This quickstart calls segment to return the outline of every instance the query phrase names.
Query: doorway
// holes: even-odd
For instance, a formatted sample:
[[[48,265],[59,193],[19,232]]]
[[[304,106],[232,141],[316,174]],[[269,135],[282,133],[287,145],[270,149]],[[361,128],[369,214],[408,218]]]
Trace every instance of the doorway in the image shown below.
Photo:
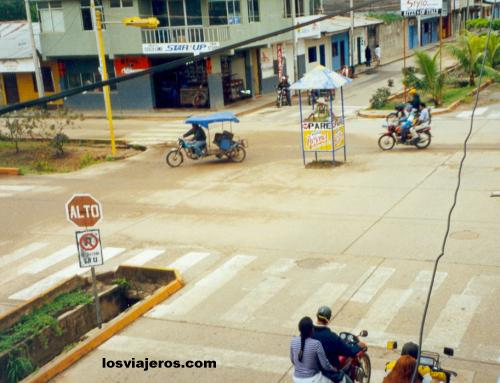
[[[345,42],[346,41],[342,40],[340,42],[340,49],[339,47],[340,53],[340,63],[341,67],[344,67],[346,64],[346,55],[345,46]]]
[[[16,74],[12,73],[3,73],[5,92],[7,104],[14,104],[19,102],[20,101],[19,96]]]

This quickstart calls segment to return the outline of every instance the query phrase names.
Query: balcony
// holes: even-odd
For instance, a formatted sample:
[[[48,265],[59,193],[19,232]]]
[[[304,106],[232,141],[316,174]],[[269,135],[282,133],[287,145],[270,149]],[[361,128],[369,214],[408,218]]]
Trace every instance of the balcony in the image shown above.
[[[180,27],[163,27],[155,29],[142,29],[142,40],[143,44],[165,44],[188,43],[218,43],[230,40],[229,26],[203,27],[205,26],[182,26]]]

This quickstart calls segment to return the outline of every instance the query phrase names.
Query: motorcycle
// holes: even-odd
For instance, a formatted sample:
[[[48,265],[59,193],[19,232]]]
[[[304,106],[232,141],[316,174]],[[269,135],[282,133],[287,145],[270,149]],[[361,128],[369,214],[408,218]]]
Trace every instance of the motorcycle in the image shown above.
[[[408,106],[408,104],[401,103],[401,104],[396,104],[395,109],[397,111],[389,113],[386,117],[386,123],[389,125],[398,125],[400,120],[404,117],[404,114],[405,110]]]
[[[355,357],[348,357],[340,356],[339,359],[341,368],[344,373],[350,377],[353,382],[364,383],[369,383],[371,375],[371,363],[369,355],[367,353],[367,348],[360,351]],[[344,342],[352,344],[358,344],[361,340],[358,338],[368,336],[368,332],[364,330],[357,336],[348,332],[343,332],[339,333],[339,336]]]
[[[439,353],[427,351],[422,351],[420,359],[419,372],[424,378],[424,383],[426,375],[428,375],[427,382],[429,378],[434,382],[451,383],[451,378],[459,376],[456,372],[451,370],[445,369],[441,366],[441,356]],[[450,357],[454,356],[454,348],[445,347],[442,353]],[[387,350],[397,350],[397,341],[389,341],[387,344]],[[390,370],[395,366],[395,361],[386,364],[386,371]]]
[[[387,124],[383,126],[388,129],[381,135],[378,141],[378,145],[381,149],[385,151],[390,150],[397,144],[409,145],[413,145],[420,149],[424,149],[428,147],[431,143],[432,138],[430,125],[417,126],[415,129],[417,134],[417,138],[412,138],[410,132],[407,133],[406,141],[404,143],[401,139],[401,130],[400,126],[393,124]]]
[[[276,104],[278,108],[279,108],[285,104],[291,106],[291,100],[288,99],[287,95],[289,91],[289,88],[283,87],[281,88],[277,88],[277,97]]]

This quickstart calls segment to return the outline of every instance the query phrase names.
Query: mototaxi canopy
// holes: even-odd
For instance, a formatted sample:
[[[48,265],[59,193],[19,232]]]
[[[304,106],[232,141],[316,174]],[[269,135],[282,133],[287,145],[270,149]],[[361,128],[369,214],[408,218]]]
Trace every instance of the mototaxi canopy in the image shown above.
[[[192,116],[188,118],[185,122],[189,124],[198,124],[207,129],[211,123],[224,122],[234,122],[238,123],[240,122],[233,112],[221,112],[203,116]]]

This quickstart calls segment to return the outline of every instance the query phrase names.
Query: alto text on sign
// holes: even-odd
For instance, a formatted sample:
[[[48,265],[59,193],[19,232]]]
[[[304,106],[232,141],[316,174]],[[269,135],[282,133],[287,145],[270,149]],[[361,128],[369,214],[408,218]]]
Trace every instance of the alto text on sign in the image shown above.
[[[97,228],[93,230],[77,231],[76,234],[76,239],[79,257],[80,267],[92,267],[101,265],[104,263],[103,260],[102,249],[100,237],[100,232]]]
[[[75,194],[66,204],[66,215],[68,220],[79,227],[94,227],[102,218],[102,208],[100,202],[89,194]]]

